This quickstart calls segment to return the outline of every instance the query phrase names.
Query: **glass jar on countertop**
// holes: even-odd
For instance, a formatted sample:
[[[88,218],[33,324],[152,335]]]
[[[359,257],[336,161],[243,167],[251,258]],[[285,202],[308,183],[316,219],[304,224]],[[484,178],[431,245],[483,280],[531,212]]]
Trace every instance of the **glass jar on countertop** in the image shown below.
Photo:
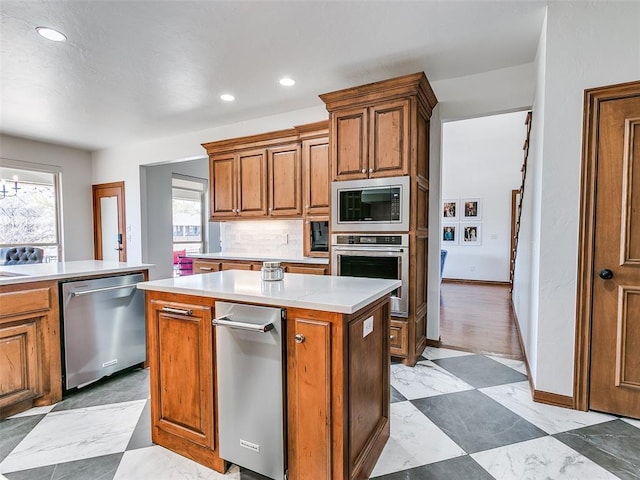
[[[284,270],[280,262],[276,261],[264,261],[261,270],[261,279],[264,281],[275,281],[282,280],[284,276]]]

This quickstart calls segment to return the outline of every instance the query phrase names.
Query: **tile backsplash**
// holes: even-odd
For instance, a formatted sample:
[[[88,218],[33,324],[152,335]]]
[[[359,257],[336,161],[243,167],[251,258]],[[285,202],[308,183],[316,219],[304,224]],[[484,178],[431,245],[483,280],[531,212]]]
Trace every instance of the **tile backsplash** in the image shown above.
[[[303,254],[303,220],[273,220],[253,221],[244,220],[240,221],[221,222],[220,227],[220,235],[222,252],[229,254],[250,255],[269,256],[287,258],[301,258]]]

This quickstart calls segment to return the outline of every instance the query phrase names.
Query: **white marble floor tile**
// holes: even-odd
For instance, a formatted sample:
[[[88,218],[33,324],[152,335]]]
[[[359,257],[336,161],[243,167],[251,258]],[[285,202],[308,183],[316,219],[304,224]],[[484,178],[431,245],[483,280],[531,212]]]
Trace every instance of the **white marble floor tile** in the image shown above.
[[[125,452],[120,463],[113,480],[139,480],[143,479],[168,480],[240,480],[239,468],[234,465],[224,474],[218,473],[187,458],[159,446],[155,445],[150,447],[133,450]]]
[[[552,437],[543,437],[531,440],[473,454],[470,456],[494,477],[498,479],[538,480],[574,480],[578,479],[599,480],[614,480],[618,478],[584,456]]]
[[[427,346],[421,356],[423,356],[430,360],[456,357],[460,356],[473,355],[473,353],[462,351],[444,348],[431,347]]]
[[[11,419],[15,418],[24,417],[49,413],[57,404],[39,407],[35,407],[10,417]]]
[[[391,385],[400,392],[403,396],[409,400],[468,390],[472,390],[473,387],[429,360],[425,360],[417,363],[414,367],[410,367],[400,364],[395,364],[391,365]]]
[[[133,401],[50,413],[42,419],[12,452],[0,464],[0,472],[5,473],[115,453],[124,451],[147,400]]]
[[[524,361],[507,358],[496,356],[491,356],[487,355],[487,357],[499,362],[527,376],[526,366]]]
[[[465,455],[465,451],[454,442],[413,405],[409,401],[392,403],[390,415],[391,429],[390,437],[371,475],[372,478],[378,476],[460,456]]]
[[[638,420],[627,418],[622,418],[622,420],[638,428],[640,428],[640,420]]]
[[[617,418],[610,415],[590,411],[586,412],[534,402],[531,397],[529,382],[521,382],[478,389],[485,394],[510,410],[524,418],[549,434],[553,434],[605,422]]]

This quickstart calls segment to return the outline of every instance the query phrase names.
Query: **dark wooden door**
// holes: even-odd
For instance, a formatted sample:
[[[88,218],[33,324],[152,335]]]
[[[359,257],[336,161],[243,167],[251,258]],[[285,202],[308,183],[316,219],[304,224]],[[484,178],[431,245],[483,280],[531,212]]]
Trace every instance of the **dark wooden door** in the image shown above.
[[[122,262],[127,262],[126,226],[125,209],[125,191],[124,182],[115,182],[104,184],[92,185],[94,232],[94,256],[96,260],[116,260]]]
[[[612,87],[612,96],[602,98],[597,107],[596,133],[594,151],[596,155],[594,205],[593,267],[591,271],[592,292],[589,408],[640,419],[640,81],[634,87],[627,85],[622,91]]]

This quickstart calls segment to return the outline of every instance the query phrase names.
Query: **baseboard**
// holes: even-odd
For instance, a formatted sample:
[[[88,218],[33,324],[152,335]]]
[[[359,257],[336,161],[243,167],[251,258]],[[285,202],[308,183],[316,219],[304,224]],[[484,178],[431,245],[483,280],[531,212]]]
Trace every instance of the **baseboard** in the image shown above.
[[[441,341],[442,340],[434,340],[426,338],[425,346],[430,347],[440,348],[442,346]]]
[[[511,305],[519,341],[521,350],[523,354],[523,360],[525,364],[529,383],[533,401],[540,403],[567,408],[574,409],[574,401],[573,397],[537,390],[535,388],[527,355],[523,340],[519,323],[514,305],[511,298]]]
[[[469,284],[482,285],[505,286],[510,286],[510,282],[493,281],[483,280],[461,279],[443,278],[441,283],[448,283]]]
[[[561,407],[573,409],[574,407],[574,401],[572,396],[567,396],[554,393],[537,390],[533,390],[533,399],[535,402],[547,404]]]

